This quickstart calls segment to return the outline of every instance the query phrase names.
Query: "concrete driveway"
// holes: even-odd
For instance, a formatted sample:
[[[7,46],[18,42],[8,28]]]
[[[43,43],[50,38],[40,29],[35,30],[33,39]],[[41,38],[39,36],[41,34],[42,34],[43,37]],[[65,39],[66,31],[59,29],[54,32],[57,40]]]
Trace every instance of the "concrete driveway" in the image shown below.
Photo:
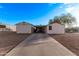
[[[31,35],[17,46],[6,55],[7,56],[77,56],[75,54],[70,51],[58,42],[54,39],[53,38],[46,34],[33,34]]]

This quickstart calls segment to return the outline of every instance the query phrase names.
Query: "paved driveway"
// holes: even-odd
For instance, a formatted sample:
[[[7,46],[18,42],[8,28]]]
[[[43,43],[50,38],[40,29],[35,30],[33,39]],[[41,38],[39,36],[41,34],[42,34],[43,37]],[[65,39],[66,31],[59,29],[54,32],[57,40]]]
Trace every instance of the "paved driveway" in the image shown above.
[[[58,42],[54,39],[48,35],[46,34],[33,34],[31,35],[17,46],[5,56],[74,56],[76,55],[63,46]]]

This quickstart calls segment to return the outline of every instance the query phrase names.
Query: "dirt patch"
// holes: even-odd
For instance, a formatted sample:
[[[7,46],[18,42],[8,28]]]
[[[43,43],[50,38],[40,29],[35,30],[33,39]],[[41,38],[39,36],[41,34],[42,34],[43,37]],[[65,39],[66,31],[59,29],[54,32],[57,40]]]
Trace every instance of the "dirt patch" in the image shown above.
[[[16,46],[30,35],[31,34],[18,34],[14,32],[0,32],[0,56],[5,55],[7,53]]]
[[[74,53],[79,56],[79,34],[75,33],[65,33],[67,34],[57,35],[49,35],[58,41],[59,42],[70,50]]]
[[[74,53],[78,55],[79,57],[79,34],[77,33],[65,33],[67,34],[57,35],[49,35],[59,42],[70,50]]]

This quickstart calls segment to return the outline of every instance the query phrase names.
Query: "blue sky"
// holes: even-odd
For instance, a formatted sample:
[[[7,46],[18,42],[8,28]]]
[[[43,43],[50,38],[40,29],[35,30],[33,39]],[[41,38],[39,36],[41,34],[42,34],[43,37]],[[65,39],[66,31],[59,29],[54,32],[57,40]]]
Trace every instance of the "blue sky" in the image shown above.
[[[71,14],[72,9],[76,9],[73,7],[78,7],[79,5],[79,4],[72,4],[58,3],[0,3],[0,22],[13,25],[14,24],[18,23],[19,22],[25,21],[31,23],[35,25],[40,25],[40,24],[44,25],[48,24],[49,19],[53,19],[53,17],[64,13],[70,12]],[[73,12],[72,14],[75,16]]]

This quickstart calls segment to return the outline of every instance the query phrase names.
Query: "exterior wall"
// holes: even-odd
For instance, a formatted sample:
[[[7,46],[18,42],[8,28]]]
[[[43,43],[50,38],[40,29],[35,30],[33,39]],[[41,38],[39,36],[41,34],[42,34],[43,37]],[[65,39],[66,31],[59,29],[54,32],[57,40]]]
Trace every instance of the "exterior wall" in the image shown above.
[[[47,31],[45,31],[49,34],[64,34],[65,32],[65,27],[64,26],[57,23],[53,23],[55,24],[51,24],[47,26]],[[52,26],[52,30],[49,30],[49,26]]]
[[[34,32],[34,28],[32,26],[31,28],[31,32],[33,33]]]
[[[19,33],[32,33],[31,30],[31,25],[27,25],[29,24],[25,25],[16,25],[16,32]]]

